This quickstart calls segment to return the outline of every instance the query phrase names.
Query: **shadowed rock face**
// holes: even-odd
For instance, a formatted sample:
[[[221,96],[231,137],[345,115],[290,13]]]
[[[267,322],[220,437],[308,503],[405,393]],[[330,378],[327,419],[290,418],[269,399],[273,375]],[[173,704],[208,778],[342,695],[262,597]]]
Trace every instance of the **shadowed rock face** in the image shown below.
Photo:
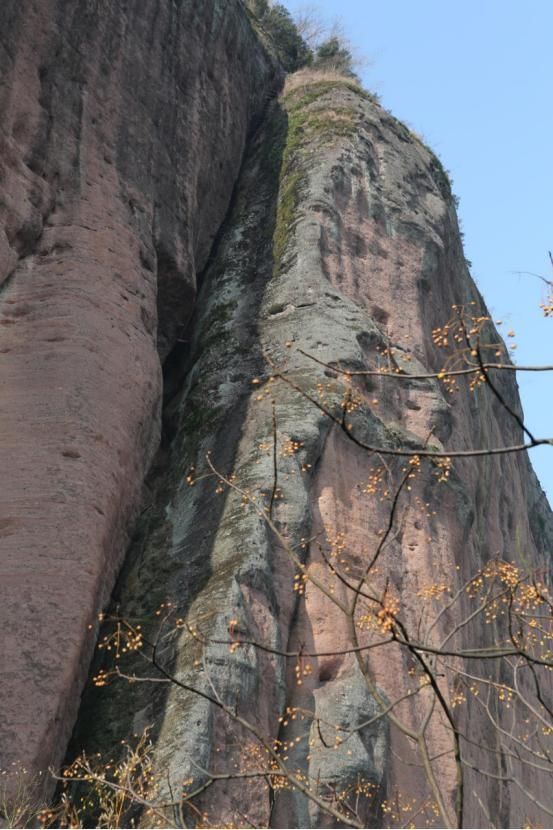
[[[203,280],[185,349],[173,353],[167,377],[166,438],[149,480],[152,508],[142,517],[113,601],[122,617],[151,618],[164,600],[175,602],[175,613],[212,642],[204,646],[184,628],[162,628],[161,660],[183,685],[214,694],[268,740],[289,748],[290,767],[329,793],[364,783],[359,816],[365,826],[382,826],[378,806],[384,798],[422,801],[432,796],[411,744],[395,726],[378,717],[376,698],[392,701],[410,692],[413,666],[397,646],[370,653],[367,664],[375,685],[371,694],[354,653],[348,621],[331,599],[347,600],[348,590],[330,575],[324,559],[345,556],[354,575],[373,557],[391,508],[366,487],[378,459],[354,444],[295,388],[271,378],[277,366],[306,394],[332,408],[348,390],[342,378],[305,355],[360,371],[389,362],[409,375],[440,370],[444,358],[432,341],[432,330],[449,319],[452,304],[472,304],[476,315],[485,314],[485,306],[465,266],[448,180],[433,154],[373,100],[348,82],[302,82],[300,77],[270,110],[249,147],[230,212]],[[421,598],[429,584],[459,585],[493,556],[514,557],[513,538],[536,568],[548,561],[553,529],[549,508],[525,455],[457,462],[446,482],[426,467],[401,498],[396,529],[381,555],[377,587],[388,585],[412,631],[425,622]],[[152,724],[159,766],[175,788],[185,779],[201,786],[205,770],[220,773],[258,763],[253,732],[186,688],[119,684],[86,693],[72,750],[105,751],[124,736]],[[365,444],[385,448],[434,446],[461,449],[519,443],[520,430],[487,390],[463,391],[449,401],[437,380],[373,378],[357,385],[353,431]],[[214,824],[247,820],[259,826],[336,826],[336,820],[300,793],[284,789],[271,796],[263,779],[216,782],[200,804]],[[468,772],[465,793],[478,789],[480,801],[466,797],[465,826],[487,825],[486,811],[501,810],[502,824],[516,826],[528,815],[528,804]],[[445,807],[453,822],[455,770],[450,754],[451,736],[439,716],[431,716],[430,743],[437,757]],[[476,703],[469,703],[463,726],[493,747],[496,738]],[[423,695],[396,707],[397,717],[414,730],[424,717],[427,703]],[[279,494],[273,505],[273,531],[247,499],[253,495],[267,504],[273,492],[275,435]],[[286,660],[279,652],[301,650],[329,655],[309,663],[298,685],[295,659]],[[218,486],[205,463],[208,453],[215,468],[238,483],[242,492]],[[228,653],[228,634],[264,643],[272,652],[246,646]],[[502,377],[498,388],[511,407],[521,410],[514,382]],[[307,563],[312,580],[303,593],[293,589],[300,562]],[[489,644],[483,624],[466,632],[466,646]],[[335,746],[336,728],[352,730],[365,723],[343,746]],[[452,621],[445,617],[437,628],[437,639],[447,636]],[[138,659],[125,664],[129,673],[147,671]],[[311,716],[286,718],[288,706]],[[443,694],[451,702],[456,690],[444,684]],[[402,466],[391,460],[391,470],[399,475]],[[185,484],[191,469],[194,486]]]
[[[0,98],[0,188],[0,339],[2,394],[0,458],[12,477],[2,493],[0,767],[19,759],[35,770],[61,762],[96,636],[95,617],[108,601],[131,533],[135,530],[111,603],[124,618],[152,619],[166,599],[190,628],[164,626],[158,657],[183,686],[118,683],[86,689],[69,752],[110,753],[116,744],[150,725],[162,778],[177,792],[186,780],[258,764],[255,733],[288,748],[292,770],[320,784],[321,794],[363,785],[359,819],[366,826],[382,826],[382,799],[431,797],[411,745],[395,726],[379,716],[383,702],[408,694],[412,667],[396,646],[358,661],[348,621],[331,599],[345,600],[348,589],[331,577],[324,559],[339,562],[345,551],[354,575],[373,557],[391,508],[366,486],[377,460],[352,441],[297,389],[328,407],[338,406],[351,387],[324,363],[362,370],[390,364],[409,375],[440,370],[443,359],[431,336],[461,303],[485,315],[483,302],[466,269],[448,179],[430,150],[351,82],[296,78],[260,118],[279,76],[238,0],[101,4],[26,1],[0,8]],[[421,597],[429,584],[460,584],[496,554],[508,559],[521,550],[532,567],[546,564],[553,540],[551,513],[525,455],[456,462],[446,482],[426,467],[402,496],[395,531],[381,555],[377,588],[387,584],[411,627],[421,622]],[[520,430],[485,388],[449,399],[437,380],[368,378],[356,384],[352,432],[369,446],[461,449],[519,443]],[[216,782],[197,803],[214,825],[247,821],[263,826],[337,826],[323,808],[329,799],[309,800],[298,790],[269,792],[264,778]],[[470,773],[465,792],[478,788],[480,800],[466,798],[465,826],[482,826],[489,811],[502,815],[500,824],[518,826],[529,818],[527,803]],[[446,754],[439,761],[445,808],[453,815],[454,765]],[[424,697],[398,705],[398,717],[414,729],[426,712]],[[495,738],[475,702],[467,704],[466,723],[491,745]],[[429,726],[434,754],[450,750],[450,734],[434,715]],[[497,386],[512,408],[520,410],[515,382],[503,376]],[[268,649],[228,648],[229,627],[235,636],[262,642]],[[218,696],[248,727],[185,687]],[[280,653],[299,650],[327,654],[299,665]],[[213,466],[241,488],[221,488],[205,464],[208,453]],[[121,666],[128,673],[152,673],[132,654]],[[464,635],[471,646],[489,643],[482,625]],[[161,357],[166,358],[162,440],[160,448]],[[315,581],[296,591],[302,563]],[[254,507],[272,502],[272,528]],[[343,746],[335,744],[336,729],[353,733]],[[451,620],[443,618],[436,635],[446,636]],[[112,666],[101,654],[92,672]],[[274,380],[275,366],[294,384]],[[390,460],[391,473],[401,476],[401,462]],[[203,646],[189,629],[215,641]],[[286,718],[287,707],[309,715]]]
[[[227,209],[248,135],[273,90],[280,73],[258,40],[239,0],[116,2],[5,0],[0,7],[0,465],[4,473],[0,506],[0,769],[17,759],[33,771],[60,762],[73,724],[93,644],[92,624],[111,591],[128,543],[128,530],[139,509],[142,483],[160,439],[161,362],[190,318],[196,293],[196,273],[202,269]]]

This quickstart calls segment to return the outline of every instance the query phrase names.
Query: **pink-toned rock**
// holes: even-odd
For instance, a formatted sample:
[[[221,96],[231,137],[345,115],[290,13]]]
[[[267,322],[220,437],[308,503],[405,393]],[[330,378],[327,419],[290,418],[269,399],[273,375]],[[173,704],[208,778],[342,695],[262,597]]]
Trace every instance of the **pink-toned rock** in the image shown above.
[[[350,82],[299,76],[273,107],[249,148],[232,207],[204,279],[189,334],[190,350],[177,374],[179,392],[166,408],[167,442],[151,483],[154,507],[142,520],[113,602],[124,617],[154,619],[160,600],[172,599],[176,613],[209,640],[204,648],[182,625],[174,631],[160,659],[185,687],[121,683],[88,690],[72,749],[106,752],[118,741],[152,723],[163,800],[191,779],[198,788],[215,775],[257,769],[268,761],[253,733],[191,690],[218,696],[272,746],[277,741],[290,770],[310,785],[319,802],[288,786],[269,791],[265,778],[215,781],[195,804],[211,823],[283,827],[333,827],[338,819],[323,808],[337,803],[332,794],[363,787],[357,815],[361,826],[383,826],[399,803],[401,820],[455,827],[456,770],[452,754],[452,734],[426,690],[413,694],[422,680],[415,661],[397,643],[358,659],[348,618],[334,603],[352,594],[329,570],[325,557],[354,577],[372,560],[390,516],[391,500],[368,486],[372,470],[384,462],[355,444],[312,403],[314,399],[337,411],[349,387],[342,376],[307,357],[361,371],[396,364],[409,375],[440,370],[445,356],[433,344],[432,330],[448,321],[452,304],[474,303],[477,315],[486,310],[464,262],[449,183],[438,161],[408,130]],[[495,556],[514,561],[522,549],[528,568],[547,565],[553,534],[551,512],[525,455],[458,461],[442,482],[435,467],[427,464],[400,499],[398,514],[370,585],[379,596],[386,586],[412,636],[424,631],[437,607],[424,597],[441,585],[455,589]],[[351,415],[354,436],[372,447],[468,449],[518,443],[521,431],[487,389],[462,390],[450,400],[437,380],[368,378],[355,384],[358,408]],[[507,827],[544,819],[538,808],[506,782],[496,784],[502,753],[492,755],[487,778],[469,767],[483,763],[483,751],[465,742],[464,826],[487,826],[489,813]],[[498,734],[475,697],[459,708],[459,729],[488,748],[497,746]],[[426,734],[441,801],[439,807],[415,744],[382,709],[410,693],[393,711],[415,735],[428,716]],[[464,647],[488,646],[498,632],[480,619],[452,642]],[[278,488],[272,511],[280,539],[247,501],[268,505],[274,487],[274,436],[277,441]],[[463,593],[454,614],[443,616],[430,633],[439,643],[471,605]],[[458,691],[456,657],[437,684],[451,706]],[[235,478],[242,492],[220,487],[205,471],[207,453],[217,469]],[[498,380],[502,394],[518,412],[520,405],[511,376]],[[261,643],[269,650],[227,647],[231,635]],[[546,801],[548,777],[534,774],[531,790]],[[287,384],[269,380],[277,365],[312,401]],[[151,666],[131,657],[124,670],[150,676]],[[321,657],[285,659],[283,652],[324,653]],[[299,560],[307,563],[310,578],[303,593]],[[361,645],[371,644],[369,623],[359,634]],[[389,469],[401,477],[402,462],[388,458]],[[192,467],[195,486],[182,485]],[[341,730],[350,737],[336,746]],[[111,666],[104,654],[97,666]]]
[[[157,621],[160,602],[169,598],[182,619],[157,653],[182,686],[139,683],[87,687],[70,750],[111,754],[118,743],[150,726],[162,799],[222,774],[194,804],[213,825],[336,826],[336,793],[363,786],[358,817],[361,826],[381,826],[385,805],[407,804],[426,821],[455,825],[456,771],[452,756],[452,732],[430,700],[411,657],[397,643],[359,658],[353,628],[335,603],[352,593],[327,567],[328,557],[354,577],[372,560],[389,517],[390,500],[367,484],[379,457],[351,441],[312,401],[338,408],[352,387],[329,362],[360,371],[397,363],[408,375],[440,370],[444,359],[431,334],[449,318],[452,304],[469,304],[481,315],[486,309],[465,265],[448,179],[430,151],[350,80],[300,74],[258,122],[279,75],[239,0],[62,4],[57,0],[6,0],[0,10],[0,457],[5,474],[0,499],[0,768],[22,761],[35,774],[62,761],[95,640],[97,613],[108,601],[133,529],[135,536],[111,601],[121,615]],[[405,626],[418,634],[428,626],[426,592],[457,587],[492,558],[521,559],[529,569],[548,566],[553,538],[552,515],[525,455],[458,461],[447,477],[428,464],[403,494],[371,588],[389,593]],[[351,432],[369,447],[461,449],[519,443],[520,427],[486,388],[450,399],[437,380],[366,379],[356,383]],[[501,773],[506,749],[475,696],[459,709],[458,728],[491,749],[487,778],[479,773],[483,751],[466,740],[465,825],[545,823],[539,805],[493,775]],[[236,781],[224,775],[268,763],[256,735],[281,748],[298,782],[309,782],[312,798],[265,775]],[[412,741],[391,717],[379,717],[387,702],[409,694],[393,712],[414,735],[424,722],[441,804]],[[480,647],[501,630],[481,622],[464,626],[455,645]],[[437,688],[451,706],[456,700],[461,662],[454,656]],[[538,802],[547,802],[549,778],[513,767]],[[211,463],[243,488],[240,493],[203,474],[208,453]],[[497,388],[516,412],[521,409],[512,377],[501,377]],[[160,452],[161,362],[171,353],[166,369],[163,443]],[[438,643],[458,618],[444,614],[431,630]],[[153,672],[132,653],[122,665],[129,672]],[[205,695],[222,700],[251,730],[211,704]],[[373,643],[370,618],[357,634],[363,646]],[[229,635],[263,643],[228,649]],[[255,508],[272,503],[272,528]],[[294,385],[272,381],[276,365]],[[113,667],[104,651],[93,669]],[[463,591],[458,614],[471,610]],[[312,578],[302,589],[302,563]],[[390,471],[401,474],[401,462],[390,460]]]
[[[274,87],[278,73],[254,33],[239,0],[192,2],[61,3],[56,0],[6,0],[0,9],[0,464],[3,471],[0,507],[0,769],[21,762],[33,774],[61,761],[75,717],[95,637],[96,616],[111,592],[141,500],[142,483],[160,439],[161,359],[165,357],[192,312],[196,289],[196,273],[204,267],[214,237],[228,207],[248,133]]]
[[[352,90],[325,92],[322,86],[316,102],[308,103],[307,118],[336,117],[349,108],[356,127],[354,137],[337,138],[312,161],[306,153],[314,147],[305,141],[306,178],[288,251],[299,254],[282,265],[288,280],[290,300],[299,308],[300,293],[320,308],[330,288],[377,324],[357,337],[360,353],[348,355],[325,315],[325,327],[314,328],[308,350],[316,358],[357,369],[373,369],[387,360],[409,372],[440,371],[446,358],[433,342],[432,331],[446,323],[462,303],[476,316],[487,311],[468,273],[462,253],[449,185],[439,163],[417,139],[375,104],[361,104]],[[550,567],[552,514],[525,455],[516,454],[455,462],[450,480],[442,483],[434,472],[422,473],[401,501],[393,529],[369,584],[372,592],[381,595],[386,585],[412,638],[420,636],[440,608],[425,599],[425,592],[444,586],[453,592],[495,556],[542,573]],[[289,646],[316,652],[338,652],[355,646],[347,620],[331,599],[347,601],[352,592],[327,570],[329,558],[355,576],[372,560],[390,516],[390,500],[380,498],[384,487],[366,490],[370,475],[384,461],[353,444],[334,426],[313,466],[316,470],[310,496],[312,517],[309,571],[332,591],[332,599],[310,581],[288,639]],[[519,426],[485,386],[471,393],[464,385],[449,401],[438,383],[369,379],[358,384],[362,415],[352,415],[353,433],[369,445],[385,447],[388,440],[460,450],[518,445],[522,440]],[[499,812],[503,826],[519,826],[529,819],[542,822],[548,818],[532,801],[550,805],[548,775],[515,770],[533,796],[526,795],[507,780],[499,786],[492,776],[502,776],[501,753],[513,751],[507,737],[513,712],[498,712],[498,722],[505,731],[501,752],[490,756],[469,741],[496,748],[500,740],[480,702],[468,694],[457,720],[465,759],[464,826],[484,826]],[[386,798],[405,805],[435,799],[415,748],[391,720],[388,743],[382,751],[382,736],[372,735],[373,758],[358,759],[357,774],[384,785]],[[298,689],[290,672],[288,704],[328,716],[334,706],[336,723],[342,716],[332,697],[345,681],[355,699],[357,660],[352,654],[323,659]],[[367,653],[366,669],[384,702],[398,700],[412,690],[414,664],[405,649],[394,645]],[[445,809],[454,827],[457,774],[452,752],[452,730],[437,710],[429,721],[428,740]],[[307,767],[312,780],[326,780],[339,788],[356,779],[344,758],[331,760],[314,728]],[[449,642],[460,648],[482,648],[507,632],[499,625],[493,630],[482,614]],[[416,735],[427,717],[431,696],[420,695],[393,708],[398,720]],[[432,635],[439,644],[474,609],[463,593],[450,614],[441,618]],[[286,794],[274,813],[274,826],[305,822],[305,807]],[[505,401],[518,413],[522,412],[513,379],[506,373],[494,379]],[[471,669],[453,659],[441,691],[455,712],[456,669]],[[334,826],[332,819],[310,804],[311,826]],[[510,680],[490,664],[476,668],[472,670],[501,683]],[[304,345],[307,323],[288,332],[286,339]],[[302,86],[285,99],[289,111],[301,105]],[[535,691],[528,676],[519,683],[529,701]],[[373,642],[361,628],[360,643]],[[370,809],[363,821],[376,820]],[[492,774],[487,778],[476,770],[484,768]],[[378,420],[388,431],[378,434]],[[501,340],[493,330],[492,343]],[[295,371],[306,373],[300,362]]]

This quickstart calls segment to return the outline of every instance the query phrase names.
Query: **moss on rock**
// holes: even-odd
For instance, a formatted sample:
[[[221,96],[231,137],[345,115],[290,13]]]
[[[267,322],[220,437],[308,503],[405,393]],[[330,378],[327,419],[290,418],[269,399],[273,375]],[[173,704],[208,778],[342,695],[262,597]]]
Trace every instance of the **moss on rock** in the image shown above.
[[[367,96],[357,84],[349,79],[320,80],[318,74],[313,74],[314,79],[283,93],[281,101],[287,116],[287,131],[280,172],[278,207],[273,248],[275,276],[280,273],[293,229],[298,216],[298,207],[307,184],[308,170],[317,150],[326,145],[331,145],[336,138],[354,134],[357,128],[358,116],[353,106],[338,105],[332,99],[333,90],[344,88],[363,96]]]

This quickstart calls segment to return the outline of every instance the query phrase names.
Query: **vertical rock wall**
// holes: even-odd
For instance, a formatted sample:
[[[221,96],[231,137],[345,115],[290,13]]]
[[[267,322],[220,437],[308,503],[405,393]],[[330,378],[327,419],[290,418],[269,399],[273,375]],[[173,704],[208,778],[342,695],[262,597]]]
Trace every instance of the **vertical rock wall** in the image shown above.
[[[411,693],[416,671],[399,646],[358,658],[358,642],[339,607],[349,591],[327,568],[330,560],[358,575],[376,553],[391,503],[374,491],[374,473],[383,461],[360,446],[460,449],[518,443],[521,429],[485,388],[450,399],[438,380],[367,378],[354,384],[327,364],[363,371],[386,365],[411,376],[439,370],[444,360],[431,335],[460,303],[485,315],[485,306],[466,269],[447,177],[429,150],[357,86],[343,79],[297,76],[260,119],[280,77],[239,0],[108,1],[6,0],[0,10],[0,378],[0,459],[6,476],[0,506],[0,768],[20,760],[34,772],[61,762],[96,636],[97,612],[105,606],[135,528],[110,609],[157,637],[164,614],[157,656],[178,687],[131,655],[119,664],[123,672],[154,675],[154,683],[88,684],[70,749],[111,754],[120,741],[149,727],[166,795],[209,782],[209,772],[222,775],[195,803],[208,822],[273,826],[335,826],[333,793],[356,792],[361,826],[382,826],[384,806],[399,798],[436,799],[409,741],[393,719],[379,717],[387,702]],[[380,555],[374,590],[389,591],[411,629],[428,625],[421,599],[432,585],[458,586],[491,558],[521,556],[533,567],[548,566],[553,536],[551,513],[525,455],[456,462],[448,477],[428,464],[402,496],[393,531]],[[511,789],[471,771],[465,781],[465,826],[485,826],[492,810],[506,827],[544,818]],[[397,720],[415,730],[426,717],[445,812],[454,825],[456,771],[451,759],[451,732],[436,713],[427,713],[425,692],[396,706]],[[267,762],[257,736],[286,755],[296,788],[268,787],[267,776],[227,780],[229,769],[248,773]],[[493,748],[498,737],[473,700],[459,721]],[[351,400],[351,440],[316,404],[332,408]],[[502,376],[497,385],[510,406],[520,412],[515,382]],[[496,629],[479,626],[464,633],[466,645],[482,645]],[[112,655],[102,651],[92,674],[113,669]],[[545,799],[548,781],[535,774],[534,792]],[[405,462],[391,459],[387,468],[397,482]],[[228,649],[229,636],[263,643]],[[444,681],[441,692],[451,704],[458,688]],[[451,620],[444,616],[434,634],[445,638]],[[258,510],[271,504],[270,523]]]
[[[240,0],[156,0],[152,2],[93,0],[3,0],[0,13],[0,464],[3,474],[0,513],[0,769],[19,761],[33,773],[61,761],[74,720],[94,641],[96,615],[108,597],[128,543],[128,531],[140,508],[142,481],[160,441],[161,363],[190,318],[196,293],[196,273],[202,269],[229,203],[248,135],[278,82],[279,71],[259,42]]]
[[[113,601],[120,616],[150,621],[169,599],[175,610],[163,628],[158,657],[182,685],[116,683],[87,693],[73,747],[105,752],[123,737],[152,724],[157,762],[175,792],[188,780],[199,786],[213,773],[253,770],[260,762],[255,734],[192,690],[215,696],[284,752],[300,786],[271,793],[264,778],[215,782],[197,804],[214,824],[231,822],[280,827],[334,826],[328,793],[363,786],[359,817],[362,826],[382,826],[382,802],[434,799],[412,745],[395,725],[378,716],[384,703],[410,693],[414,667],[397,646],[358,660],[346,617],[335,605],[349,594],[324,561],[344,562],[357,575],[375,553],[390,512],[390,501],[371,492],[371,474],[382,460],[351,442],[305,395],[331,408],[349,394],[345,378],[322,364],[365,370],[388,364],[410,375],[440,370],[444,359],[433,343],[432,330],[448,321],[452,304],[465,304],[482,315],[486,309],[465,265],[447,176],[427,148],[353,83],[293,78],[281,102],[272,106],[247,155],[232,208],[206,273],[184,348],[172,354],[165,414],[165,441],[149,482],[152,506],[142,518]],[[456,462],[445,482],[430,464],[403,495],[395,529],[382,553],[375,585],[393,593],[410,628],[427,624],[422,600],[429,585],[445,584],[454,590],[495,555],[510,559],[523,549],[526,561],[537,567],[549,561],[553,530],[551,512],[524,455]],[[485,388],[449,399],[438,380],[369,378],[356,385],[352,432],[367,445],[385,448],[474,448],[519,443],[521,430]],[[500,809],[503,825],[520,826],[533,808],[492,781],[468,772],[465,784],[465,826],[487,826],[487,812]],[[429,737],[446,812],[454,825],[456,771],[451,757],[451,734],[437,713],[429,718]],[[425,694],[397,706],[397,718],[415,731],[427,715]],[[475,703],[468,703],[464,725],[493,747],[496,736]],[[512,377],[498,380],[501,393],[517,411],[521,409]],[[482,626],[466,633],[466,646],[486,645],[490,629]],[[228,650],[228,635],[263,643],[265,651],[250,645]],[[301,665],[298,685],[297,660],[284,653],[326,653]],[[272,503],[273,529],[260,515],[255,505]],[[208,455],[212,466],[240,488],[222,486],[205,461]],[[148,671],[138,658],[124,664],[128,673]],[[277,366],[301,391],[273,379]],[[307,799],[300,782],[309,781],[321,798]],[[302,561],[313,579],[299,591]],[[448,635],[448,617],[435,629],[438,640]],[[397,482],[403,462],[388,462]],[[456,690],[444,684],[442,693],[450,703]],[[421,820],[440,823],[429,807]],[[110,670],[109,654],[95,669]],[[336,729],[350,738],[336,744]]]

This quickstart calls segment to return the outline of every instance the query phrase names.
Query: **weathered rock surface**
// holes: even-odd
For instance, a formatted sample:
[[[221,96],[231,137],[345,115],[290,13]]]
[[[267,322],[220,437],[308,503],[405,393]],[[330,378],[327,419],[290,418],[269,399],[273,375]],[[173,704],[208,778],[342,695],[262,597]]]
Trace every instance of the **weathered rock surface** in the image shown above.
[[[197,272],[202,270],[229,203],[247,137],[278,83],[279,71],[260,43],[239,0],[129,2],[38,0],[3,0],[0,11],[0,464],[4,476],[0,506],[0,769],[20,761],[33,772],[61,761],[75,717],[93,645],[95,617],[109,596],[127,546],[129,528],[140,508],[142,483],[160,439],[161,362],[185,327],[194,307]]]
[[[444,357],[431,338],[457,303],[485,315],[485,306],[466,269],[448,179],[431,151],[352,82],[299,75],[265,108],[280,77],[239,0],[74,3],[9,1],[0,8],[0,339],[2,395],[0,457],[10,477],[2,493],[0,578],[1,610],[0,768],[18,759],[35,771],[62,760],[96,635],[96,613],[106,606],[133,528],[134,535],[111,601],[111,610],[160,638],[156,657],[179,682],[88,684],[69,750],[111,754],[120,741],[151,727],[163,796],[207,783],[209,772],[223,775],[194,804],[213,825],[336,826],[337,793],[355,794],[361,826],[382,826],[399,803],[432,824],[434,797],[412,744],[382,710],[419,682],[415,667],[398,645],[359,656],[355,643],[369,644],[371,631],[355,635],[338,605],[352,593],[329,569],[328,560],[356,577],[376,553],[391,510],[371,476],[383,460],[362,447],[462,449],[519,443],[520,427],[486,388],[449,396],[437,379],[367,377],[355,383],[325,363],[358,371],[398,366],[407,376],[441,370]],[[449,476],[427,463],[401,496],[393,532],[380,554],[373,588],[390,592],[410,630],[424,630],[434,606],[421,602],[430,585],[459,586],[492,557],[520,557],[532,567],[549,564],[553,537],[552,515],[525,455],[456,461]],[[467,769],[464,825],[518,826],[544,817],[513,790]],[[399,721],[416,731],[425,717],[445,814],[455,824],[451,733],[422,692],[393,707]],[[268,787],[267,776],[225,780],[227,772],[267,769],[258,736],[287,756],[297,789]],[[476,700],[467,700],[461,727],[496,749],[497,736]],[[496,627],[465,626],[456,644],[488,646]],[[351,403],[351,439],[322,410]],[[119,663],[125,673],[164,678],[133,653]],[[513,377],[499,376],[497,389],[516,412],[521,409]],[[445,639],[454,621],[446,614],[434,628],[437,641]],[[91,674],[113,668],[112,654],[102,650]],[[450,703],[458,692],[453,674],[440,690]],[[396,482],[406,462],[392,457],[385,462]],[[544,800],[548,784],[535,773],[533,792]],[[229,648],[229,636],[264,644]],[[504,761],[498,749],[488,768],[492,775]],[[467,745],[466,758],[477,767],[482,758]],[[163,431],[161,364],[164,360]],[[271,505],[270,521],[259,512]]]
[[[210,642],[203,646],[187,627],[166,625],[159,657],[183,687],[121,683],[87,693],[73,747],[105,751],[123,736],[153,723],[158,763],[176,791],[183,780],[206,781],[206,771],[252,770],[260,762],[253,734],[187,687],[215,695],[269,741],[280,741],[299,780],[316,782],[324,805],[330,792],[363,785],[359,816],[364,826],[380,826],[382,803],[422,803],[433,798],[412,746],[397,727],[380,717],[377,703],[409,694],[413,667],[398,646],[370,653],[367,664],[374,686],[365,683],[346,617],[335,607],[349,592],[328,570],[327,561],[347,561],[354,575],[373,557],[391,508],[366,487],[379,459],[356,445],[304,395],[274,377],[277,368],[315,400],[331,408],[349,394],[344,378],[307,357],[357,370],[372,369],[387,361],[411,374],[440,370],[444,359],[432,342],[432,330],[449,319],[452,304],[473,304],[477,316],[486,310],[465,266],[449,184],[435,156],[372,99],[348,82],[302,82],[301,76],[271,110],[250,146],[231,211],[204,279],[185,348],[173,354],[167,375],[166,440],[150,477],[151,509],[143,515],[113,602],[120,614],[128,619],[151,619],[164,600],[175,602],[175,614]],[[459,585],[493,556],[514,557],[513,542],[536,567],[548,561],[553,535],[551,513],[525,455],[456,462],[446,482],[429,466],[412,484],[401,505],[397,527],[381,555],[377,586],[388,585],[413,631],[426,622],[421,598],[429,584]],[[521,430],[484,388],[448,400],[438,380],[368,378],[355,389],[357,408],[351,415],[354,434],[369,446],[466,449],[519,443]],[[336,820],[299,791],[277,790],[273,798],[263,779],[215,782],[199,804],[213,823],[242,822],[279,827],[335,826]],[[517,826],[530,815],[527,802],[469,771],[465,785],[465,825],[488,826],[487,811],[500,811],[503,825]],[[450,756],[451,734],[434,714],[428,727],[446,810],[454,824],[455,768]],[[467,702],[466,728],[493,747],[496,737],[475,703]],[[397,706],[398,718],[415,730],[427,714],[425,695]],[[272,530],[255,507],[269,504],[274,490],[275,436],[278,477]],[[513,408],[521,409],[512,378],[499,378],[498,387]],[[493,626],[466,633],[466,645],[487,646]],[[264,643],[269,652],[246,646],[228,650],[229,630],[233,637]],[[297,660],[280,652],[327,653],[300,663],[301,684],[297,685]],[[310,568],[305,593],[293,589],[303,561]],[[222,487],[205,462],[208,455],[213,466],[241,489]],[[334,745],[337,725],[341,736],[353,730],[343,746]],[[443,619],[436,633],[446,637],[451,620]],[[137,658],[126,671],[144,672]],[[451,701],[456,690],[445,685],[442,693]],[[440,821],[429,807],[423,821]]]

